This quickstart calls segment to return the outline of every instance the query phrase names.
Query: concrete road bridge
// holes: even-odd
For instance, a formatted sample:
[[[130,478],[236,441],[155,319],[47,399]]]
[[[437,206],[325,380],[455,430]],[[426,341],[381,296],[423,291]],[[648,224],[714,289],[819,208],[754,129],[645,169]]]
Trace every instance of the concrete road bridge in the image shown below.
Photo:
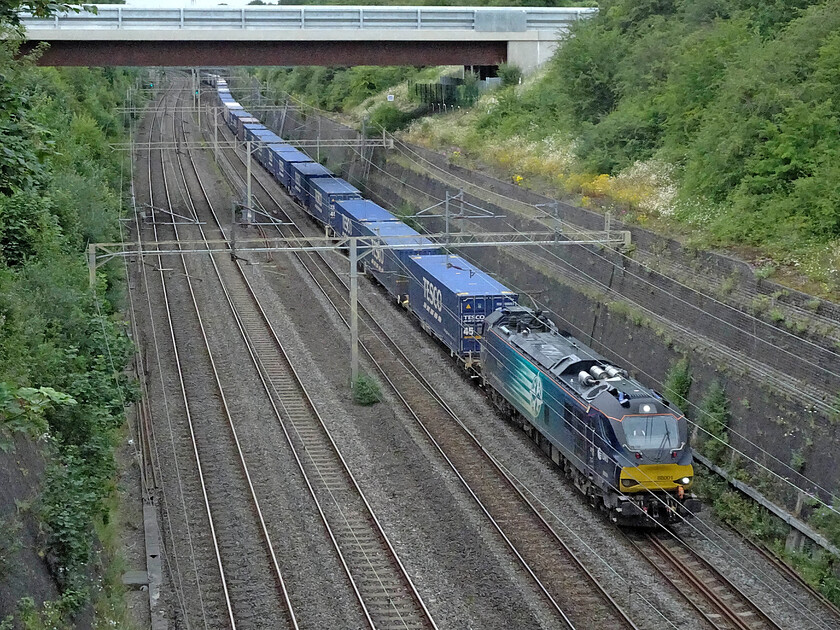
[[[225,66],[248,65],[496,65],[502,62],[514,63],[527,72],[547,61],[571,24],[596,12],[589,8],[385,6],[279,6],[152,8],[99,4],[96,12],[62,13],[44,20],[22,15],[28,41],[25,50],[47,41],[49,47],[40,60],[40,65],[65,66]]]

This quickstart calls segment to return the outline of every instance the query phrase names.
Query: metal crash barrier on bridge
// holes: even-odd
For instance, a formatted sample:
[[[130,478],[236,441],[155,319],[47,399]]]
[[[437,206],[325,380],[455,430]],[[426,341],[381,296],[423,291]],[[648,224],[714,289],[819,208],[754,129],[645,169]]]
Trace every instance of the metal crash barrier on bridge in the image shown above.
[[[65,12],[43,19],[21,14],[30,48],[45,40],[51,46],[39,63],[45,65],[342,65],[365,64],[386,65],[493,65],[507,61],[529,71],[547,60],[572,23],[594,14],[598,9],[571,7],[494,7],[280,6],[153,8],[95,4],[97,12]]]
[[[22,22],[28,30],[57,29],[416,29],[436,31],[450,29],[484,32],[512,32],[565,29],[572,22],[598,11],[590,8],[554,8],[380,7],[308,6],[184,8],[151,8],[98,5],[96,14],[84,11],[78,13],[61,13],[52,18],[40,19],[24,13]]]

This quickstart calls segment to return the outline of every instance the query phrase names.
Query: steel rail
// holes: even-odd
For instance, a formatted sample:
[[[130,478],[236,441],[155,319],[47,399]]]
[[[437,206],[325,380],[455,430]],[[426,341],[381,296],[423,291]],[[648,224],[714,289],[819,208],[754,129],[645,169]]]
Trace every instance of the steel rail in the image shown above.
[[[262,380],[299,468],[354,591],[371,628],[438,628],[374,511],[361,489],[311,398],[251,285],[237,261],[237,269],[245,288],[245,292],[226,285],[216,261],[211,257],[224,293],[244,340]],[[404,586],[395,586],[394,576],[381,575],[388,572],[388,567],[381,566],[377,571],[375,553],[358,528],[365,524],[359,520],[356,526],[343,514],[347,531],[343,532],[330,519],[304,461],[285,423],[290,421],[298,438],[328,491],[328,498],[335,500],[335,493],[345,488],[333,488],[324,471],[331,463],[326,460],[316,461],[315,454],[324,455],[323,448],[319,449],[317,436],[308,432],[299,415],[296,423],[290,411],[295,401],[289,402],[288,383],[279,382],[283,369],[293,382],[291,396],[303,399],[308,409],[350,484],[349,489],[358,496],[376,535],[384,546],[391,562],[396,567],[398,579]],[[188,155],[207,205],[222,236],[224,229],[202,183],[190,151]],[[400,595],[395,588],[404,588],[417,610],[413,612],[398,602]],[[367,584],[363,569],[365,564],[370,565],[376,575],[373,585]],[[354,542],[361,550],[362,560],[352,558],[359,551],[347,548]],[[243,312],[248,308],[242,303],[245,296],[250,300],[252,313]],[[271,358],[281,356],[285,365],[276,364]],[[395,611],[398,619],[388,619]],[[273,346],[273,356],[267,356]],[[277,408],[278,401],[283,410]]]
[[[401,360],[396,363],[406,368],[410,365],[409,372],[444,411],[451,418],[455,420],[473,443],[476,449],[502,478],[554,539],[576,568],[616,613],[620,624],[632,628],[636,627],[623,611],[548,523],[531,502],[501,469],[479,441],[463,424],[451,408],[438,396],[433,387],[365,308],[360,304],[360,310],[376,328],[375,338],[381,341],[387,339],[399,355]],[[472,488],[449,456],[391,378],[391,371],[381,367],[366,344],[362,343],[362,347],[371,359],[383,378],[387,382],[415,420],[431,441],[511,549],[514,554],[570,629],[574,627],[573,623],[500,524],[492,515],[490,510]],[[302,259],[303,264],[342,320],[347,323],[334,297],[330,296],[323,283],[317,279],[314,273]],[[282,211],[283,206],[260,180],[266,174],[256,171],[260,175],[255,177],[258,183],[270,200]],[[346,289],[343,278],[320,255],[322,263],[339,282]],[[341,292],[339,299],[347,300]],[[325,281],[333,286],[331,279]],[[293,220],[286,214],[288,221]],[[274,225],[279,231],[280,226]],[[316,258],[310,254],[310,259]],[[303,258],[297,254],[298,259]]]
[[[228,620],[232,629],[236,628],[234,616],[221,556],[219,543],[216,533],[211,509],[190,411],[180,356],[175,335],[175,329],[169,300],[166,280],[163,270],[162,259],[158,255],[158,269],[162,290],[164,305],[174,356],[176,369],[178,374],[178,381],[189,431],[206,513],[208,520],[213,547],[226,607]],[[171,207],[169,191],[166,178],[166,170],[162,149],[159,153],[159,160],[167,207]],[[148,181],[150,202],[155,205],[155,196],[152,169],[153,161],[150,154],[148,162]],[[197,588],[199,595],[199,603],[206,626],[206,610],[201,593],[201,588],[197,579]],[[157,227],[153,225],[153,238],[158,239]],[[162,99],[164,113],[162,118],[165,118],[166,112],[165,100]],[[154,131],[153,125],[150,129],[150,138]],[[162,135],[163,121],[161,121],[160,129]],[[142,238],[139,231],[138,238]]]
[[[145,414],[146,430],[140,433],[141,437],[150,441],[148,456],[153,472],[155,488],[159,488],[163,501],[162,507],[170,538],[174,543],[175,537],[169,503],[165,486],[161,483],[160,456],[151,409],[148,403],[145,379],[141,379],[141,388],[144,399],[141,403],[148,413]],[[162,554],[173,579],[173,589],[188,630],[190,626],[184,592],[183,578],[177,552],[172,560],[166,553]],[[131,288],[131,278],[128,267],[128,259],[126,259],[126,274],[132,325],[135,343],[140,339],[136,324],[134,293]],[[147,290],[146,301],[149,310],[152,339],[162,386],[163,384],[159,345],[156,331],[152,317],[152,307]],[[187,512],[182,493],[180,493],[181,504],[187,531],[187,540],[192,550],[192,539]],[[203,605],[200,588],[200,584],[193,554],[191,554],[197,589],[199,593],[199,604]],[[160,108],[156,105],[148,128],[150,137],[153,132],[156,119]],[[131,188],[133,207],[136,193],[134,173],[134,165],[131,164]],[[145,266],[141,265],[141,276],[144,286],[149,287],[147,272]],[[180,488],[181,482],[180,467],[175,459],[175,474]],[[140,228],[137,213],[134,213],[134,226],[139,240]],[[151,154],[147,166],[148,183],[151,183]],[[163,396],[167,419],[170,419],[165,392]],[[161,103],[169,89],[167,86],[167,90],[161,97]],[[205,612],[202,607],[202,615],[206,621]]]
[[[272,568],[284,603],[291,627],[295,630],[299,627],[274,548],[263,513],[236,429],[223,384],[209,340],[187,263],[186,257],[182,255],[181,260],[194,309],[204,344],[212,369],[213,376],[222,405],[222,409],[233,439],[241,469],[246,481],[252,504],[264,542],[271,560]],[[189,185],[181,160],[182,154],[176,151],[176,161],[186,195],[186,199],[194,217],[198,216],[189,191]],[[177,223],[173,228],[176,238],[180,238]],[[184,122],[182,118],[182,134],[186,137],[183,131]],[[177,116],[173,115],[173,128]],[[174,135],[177,141],[177,131]],[[203,231],[199,224],[198,229]],[[173,207],[168,202],[168,207]]]
[[[681,538],[671,531],[663,533],[648,532],[641,536],[627,536],[630,541],[640,552],[681,594],[705,619],[714,628],[722,630],[733,628],[740,630],[781,630],[780,626],[774,621],[742,591],[697,553]],[[650,555],[656,555],[676,571],[666,572]]]
[[[837,627],[840,627],[840,609],[820,592],[812,586],[793,568],[764,545],[754,541],[736,529],[730,526],[730,529],[746,544],[757,552],[771,564],[785,578],[794,582],[819,602],[825,611],[835,618]]]

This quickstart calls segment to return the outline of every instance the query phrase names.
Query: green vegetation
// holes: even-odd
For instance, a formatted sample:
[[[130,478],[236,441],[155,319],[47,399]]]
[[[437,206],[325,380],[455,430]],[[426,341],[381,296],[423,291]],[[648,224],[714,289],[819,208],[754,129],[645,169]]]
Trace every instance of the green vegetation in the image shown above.
[[[434,70],[409,67],[381,67],[367,66],[345,67],[322,67],[304,66],[299,67],[259,68],[253,70],[254,77],[267,83],[269,95],[276,95],[281,99],[283,94],[288,93],[310,105],[329,111],[347,111],[359,106],[367,99],[389,88],[410,80],[430,79],[438,73]]]
[[[521,83],[523,76],[521,69],[517,66],[510,64],[504,63],[499,65],[498,71],[498,75],[501,80],[503,88],[517,85]]]
[[[725,456],[729,454],[728,425],[730,419],[729,400],[723,387],[719,381],[713,381],[701,403],[698,425],[703,430],[700,435],[699,445],[701,452],[718,465],[725,465]]]
[[[757,248],[777,263],[760,272],[774,275],[780,265],[807,276],[814,284],[808,289],[825,292],[840,291],[840,185],[838,122],[840,115],[840,5],[823,0],[603,0],[597,17],[574,24],[572,36],[538,76],[483,97],[472,114],[456,113],[427,127],[425,118],[412,127],[408,139],[431,146],[455,146],[466,155],[524,178],[524,183],[550,192],[582,195],[583,204],[611,207],[618,218],[691,236],[695,245]]]
[[[353,398],[358,404],[366,406],[372,405],[382,400],[382,394],[379,384],[371,376],[361,373],[354,382],[352,388]]]
[[[0,271],[0,445],[5,450],[12,448],[14,434],[38,440],[49,461],[41,496],[31,507],[45,535],[43,554],[48,558],[62,597],[56,602],[20,601],[14,627],[62,627],[95,596],[92,567],[97,541],[94,524],[107,519],[115,471],[113,447],[124,418],[124,407],[136,397],[135,388],[122,373],[133,351],[114,305],[121,298],[119,268],[101,271],[95,293],[89,287],[84,247],[90,242],[118,240],[122,185],[128,168],[127,157],[113,153],[107,144],[124,138],[124,120],[116,111],[133,78],[125,71],[82,69],[40,69],[18,58],[14,37],[0,42]]]
[[[393,132],[403,128],[411,122],[414,118],[410,113],[405,112],[390,104],[383,104],[372,110],[369,121],[370,125],[369,132],[372,135],[376,135],[382,131]]]
[[[665,397],[677,406],[683,413],[687,414],[688,406],[688,397],[693,380],[688,359],[684,357],[678,361],[669,369],[663,382],[664,392]]]
[[[767,547],[775,554],[797,570],[808,583],[819,591],[836,605],[840,605],[840,579],[837,574],[837,558],[819,548],[807,549],[803,552],[789,550],[786,545],[790,527],[770,512],[732,488],[718,476],[701,468],[696,468],[695,491],[708,503],[712,505],[717,516],[743,534]],[[834,512],[825,507],[820,507],[808,519],[809,523],[823,533],[829,541],[836,546],[840,545],[840,517]]]

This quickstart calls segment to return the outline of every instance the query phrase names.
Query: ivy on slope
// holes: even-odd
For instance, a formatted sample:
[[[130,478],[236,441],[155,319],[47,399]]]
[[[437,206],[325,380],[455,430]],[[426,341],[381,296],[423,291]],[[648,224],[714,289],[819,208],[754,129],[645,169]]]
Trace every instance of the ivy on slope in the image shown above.
[[[86,69],[40,69],[15,58],[16,46],[10,39],[0,43],[0,392],[5,403],[0,409],[0,436],[18,431],[42,439],[52,462],[47,474],[43,495],[35,508],[46,529],[46,556],[63,594],[59,607],[66,620],[88,602],[91,574],[87,567],[93,553],[95,522],[107,517],[105,501],[113,491],[114,468],[113,447],[124,418],[124,405],[135,397],[134,386],[121,374],[133,351],[111,298],[118,298],[119,279],[113,271],[100,274],[97,293],[90,292],[84,250],[88,242],[118,240],[122,173],[128,166],[107,145],[124,133],[124,122],[114,113],[132,79],[125,71]],[[38,414],[17,413],[44,398],[63,404],[41,405]]]
[[[487,138],[521,137],[535,141],[555,134],[574,139],[577,158],[588,172],[615,174],[639,161],[654,159],[676,165],[680,191],[675,217],[706,232],[708,244],[760,246],[788,262],[798,263],[800,255],[829,251],[828,245],[840,239],[840,138],[837,134],[840,104],[840,3],[814,0],[604,0],[597,17],[576,24],[571,37],[550,62],[543,80],[518,95],[512,90],[499,95],[497,105],[478,119],[477,131]]]

